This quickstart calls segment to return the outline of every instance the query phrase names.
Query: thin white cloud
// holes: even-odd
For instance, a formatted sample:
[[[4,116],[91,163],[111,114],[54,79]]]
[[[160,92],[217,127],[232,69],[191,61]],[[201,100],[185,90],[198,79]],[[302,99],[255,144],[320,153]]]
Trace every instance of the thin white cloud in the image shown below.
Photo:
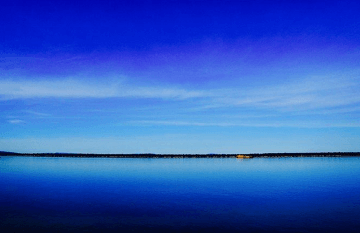
[[[123,82],[101,83],[87,82],[74,79],[48,81],[8,80],[0,80],[0,100],[39,98],[142,98],[158,98],[172,100],[194,100],[187,103],[187,109],[201,110],[220,108],[239,108],[243,107],[257,109],[264,109],[272,111],[301,111],[340,107],[360,104],[360,80],[356,78],[335,77],[337,76],[327,77],[312,77],[300,80],[293,80],[286,83],[249,88],[236,86],[222,89],[192,89],[192,90],[170,86],[141,86],[128,84]]]
[[[223,123],[207,123],[199,122],[181,121],[163,121],[145,120],[142,120],[138,121],[129,121],[128,123],[132,124],[136,124],[155,125],[166,125],[183,126],[236,126],[235,124]]]
[[[13,120],[8,120],[9,123],[14,124],[21,124],[25,123],[25,121],[17,119],[11,119]]]
[[[287,110],[294,111],[344,106],[360,103],[360,94],[358,91],[360,87],[359,80],[347,78],[327,77],[314,77],[277,85],[260,87],[247,90],[227,90],[226,94],[213,99],[212,103],[204,106],[204,108],[233,107],[244,107],[262,108],[282,111]]]
[[[44,113],[35,111],[27,110],[23,112],[39,117],[48,117],[52,115],[50,114]]]
[[[93,86],[73,80],[55,81],[30,81],[22,80],[18,81],[8,80],[0,80],[0,94],[3,99],[19,99],[28,98],[59,97],[68,97],[72,98],[81,97],[111,97],[114,95],[114,91],[109,87],[102,87],[96,88]]]
[[[15,99],[38,98],[101,98],[122,97],[145,98],[185,99],[205,96],[206,92],[202,91],[194,91],[176,88],[158,87],[143,87],[127,85],[116,82],[110,84],[88,83],[87,82],[69,79],[68,80],[42,81],[31,81],[21,80],[17,81],[11,80],[0,80],[0,99],[4,100]]]
[[[207,122],[185,121],[167,121],[145,120],[141,120],[139,121],[129,121],[128,124],[132,124],[149,125],[147,126],[156,125],[181,126],[195,126],[204,127],[208,126],[223,127],[269,127],[273,128],[282,127],[305,128],[339,128],[345,127],[358,128],[360,127],[360,123],[352,122],[343,123],[329,122],[328,123],[324,122],[314,122],[310,121],[306,122],[300,122],[296,121],[292,122],[274,121],[270,121],[265,123],[250,122],[242,123],[220,122],[212,123]]]

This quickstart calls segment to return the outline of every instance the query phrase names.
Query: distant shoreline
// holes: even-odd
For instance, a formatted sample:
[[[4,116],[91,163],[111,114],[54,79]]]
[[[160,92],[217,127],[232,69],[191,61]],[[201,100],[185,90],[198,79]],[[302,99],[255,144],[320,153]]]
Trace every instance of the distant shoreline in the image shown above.
[[[0,152],[0,156],[20,156],[43,157],[69,157],[92,158],[236,158],[237,155],[241,155],[248,156],[252,158],[266,158],[289,157],[351,157],[360,156],[360,152],[332,152],[300,153],[267,153],[233,154],[153,154],[149,153],[139,154],[103,154],[87,153],[89,154],[81,153],[27,153],[5,152]]]

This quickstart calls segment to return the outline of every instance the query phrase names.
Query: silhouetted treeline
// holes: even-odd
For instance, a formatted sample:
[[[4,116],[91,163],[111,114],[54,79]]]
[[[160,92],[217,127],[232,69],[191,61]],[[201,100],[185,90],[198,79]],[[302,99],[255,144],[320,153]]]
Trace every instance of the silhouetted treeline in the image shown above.
[[[0,156],[13,155],[21,155],[18,153],[12,152],[0,151]]]
[[[91,153],[87,154],[83,153],[22,153],[8,152],[0,151],[0,156],[22,156],[45,157],[77,157],[100,158],[155,158],[235,158],[238,154],[249,156],[253,158],[264,157],[335,157],[356,156],[360,156],[360,152],[327,152],[305,153],[259,153],[245,154],[241,153],[237,154],[154,154],[150,153],[140,154],[97,154]]]

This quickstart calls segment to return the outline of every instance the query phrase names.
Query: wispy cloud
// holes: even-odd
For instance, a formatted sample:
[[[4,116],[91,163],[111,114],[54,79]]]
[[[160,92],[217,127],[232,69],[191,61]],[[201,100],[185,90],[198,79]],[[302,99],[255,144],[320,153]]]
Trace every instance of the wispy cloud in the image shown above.
[[[207,123],[201,122],[183,121],[165,121],[147,120],[142,120],[138,121],[130,121],[127,123],[134,124],[155,125],[164,125],[183,126],[225,126],[223,127],[230,126],[236,126],[235,124],[227,123]]]
[[[14,124],[21,124],[25,123],[25,121],[17,119],[11,119],[13,120],[8,120],[9,123]]]
[[[295,121],[291,122],[277,121],[267,121],[263,123],[253,122],[246,122],[242,123],[236,122],[207,122],[185,121],[167,121],[145,120],[141,120],[139,121],[131,121],[127,122],[130,124],[149,125],[147,126],[157,125],[180,126],[194,126],[205,127],[209,126],[214,127],[212,126],[219,127],[269,127],[273,128],[280,127],[285,127],[308,128],[336,128],[349,127],[356,128],[360,127],[360,123],[356,122],[339,123],[333,122],[325,122],[311,121],[303,122]]]
[[[71,79],[65,80],[46,81],[8,80],[0,80],[0,97],[2,100],[32,98],[101,98],[122,97],[145,98],[185,99],[204,96],[207,93],[203,91],[195,91],[177,88],[159,87],[146,87],[129,85],[116,82],[108,84],[94,83],[88,83],[88,82]]]
[[[145,85],[141,86],[119,81],[103,83],[87,82],[83,80],[73,79],[46,81],[10,80],[0,80],[0,100],[39,98],[141,98],[145,99],[152,98],[158,98],[170,100],[190,100],[186,108],[201,110],[221,108],[240,108],[244,107],[256,109],[263,109],[282,112],[286,111],[290,111],[294,112],[329,108],[348,107],[352,104],[355,109],[360,102],[360,92],[359,94],[360,83],[359,79],[340,76],[324,76],[322,77],[311,77],[302,79],[292,80],[285,83],[271,84],[251,88],[244,86],[236,86],[219,89],[188,89],[177,86]],[[40,116],[41,114],[32,113]]]
[[[204,108],[235,107],[249,107],[265,109],[269,109],[283,111],[300,111],[313,109],[337,107],[352,105],[360,103],[360,94],[358,90],[360,87],[359,80],[354,78],[334,77],[312,77],[304,79],[276,85],[271,85],[250,89],[236,89],[222,90],[223,95],[219,95],[209,104],[204,106]]]
[[[44,113],[35,111],[27,110],[23,112],[39,117],[48,117],[52,115],[50,114]]]

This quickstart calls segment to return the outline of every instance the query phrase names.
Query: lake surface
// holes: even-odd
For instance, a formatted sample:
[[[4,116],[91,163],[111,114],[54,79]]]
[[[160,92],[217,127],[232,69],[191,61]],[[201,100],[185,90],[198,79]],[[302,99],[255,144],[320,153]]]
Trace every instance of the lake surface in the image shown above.
[[[325,158],[259,158],[244,160],[230,158],[198,159],[191,158],[173,159],[109,158],[68,158],[8,157],[0,158],[0,232],[17,232],[33,230],[39,232],[159,232],[311,232],[357,232],[360,227],[360,157]]]

